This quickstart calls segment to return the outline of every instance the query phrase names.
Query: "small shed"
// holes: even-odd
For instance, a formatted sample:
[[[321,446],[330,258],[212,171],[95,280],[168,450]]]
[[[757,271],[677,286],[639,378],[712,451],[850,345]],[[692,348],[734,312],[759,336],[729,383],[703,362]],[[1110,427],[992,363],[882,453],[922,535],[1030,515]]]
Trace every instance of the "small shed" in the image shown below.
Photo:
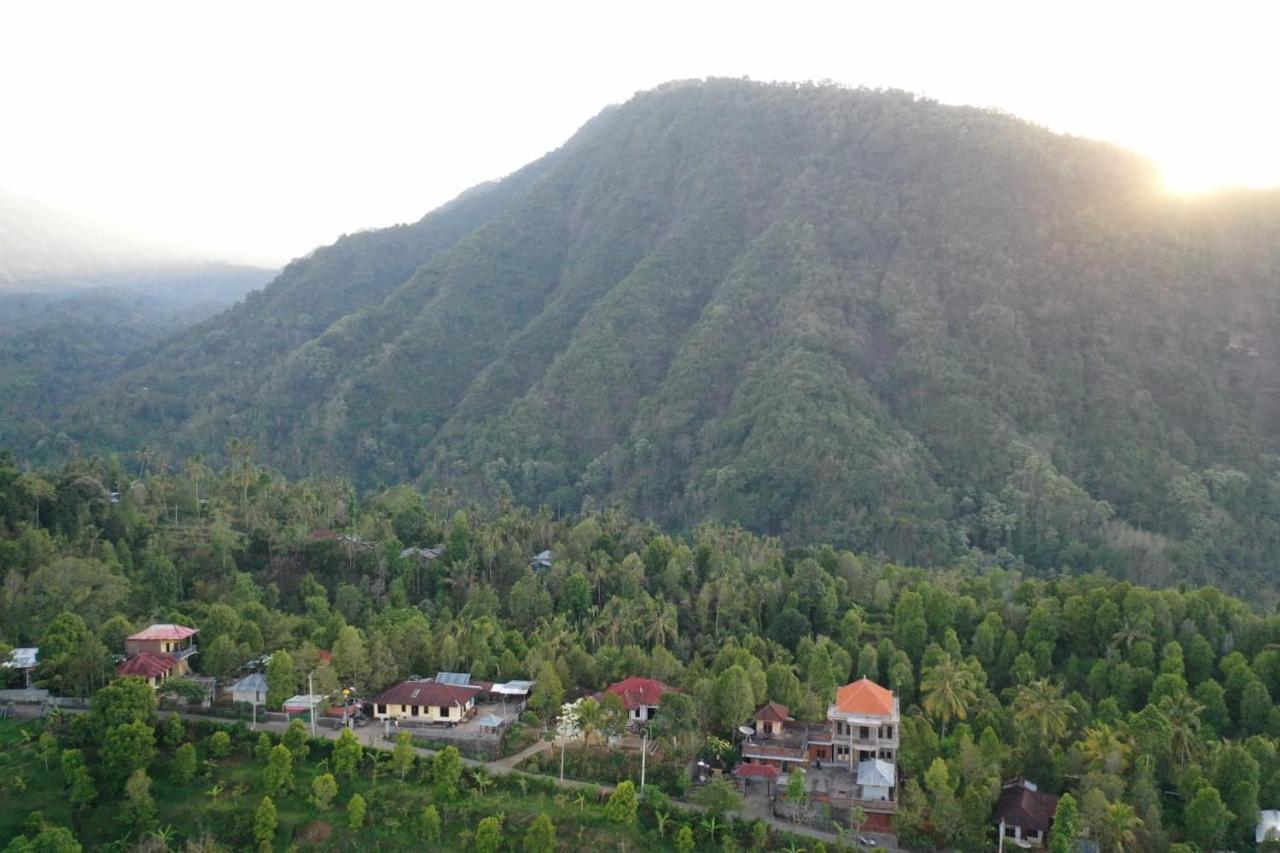
[[[31,687],[31,672],[38,664],[39,647],[20,647],[12,650],[8,660],[1,664],[4,668],[23,671],[26,687]]]
[[[1262,810],[1260,814],[1260,818],[1255,831],[1255,842],[1259,844],[1269,840],[1280,841],[1280,810]]]
[[[888,801],[892,799],[893,791],[896,785],[896,772],[894,763],[880,759],[869,759],[858,763],[857,782],[862,792],[861,799],[869,801]]]
[[[242,678],[230,687],[233,702],[242,702],[257,705],[265,705],[268,690],[266,678],[262,673],[252,673]]]
[[[312,694],[304,694],[291,697],[282,704],[282,710],[290,717],[297,715],[305,716],[310,715],[314,716],[319,708],[328,700],[326,696]]]
[[[498,734],[504,722],[503,718],[493,714],[486,714],[477,721],[481,729],[481,733],[487,735],[494,735]]]
[[[997,803],[993,822],[997,825],[998,831],[1003,838],[1034,847],[1043,846],[1054,819],[1058,800],[1057,796],[1040,791],[1035,783],[1018,777],[1002,786],[1001,794]]]

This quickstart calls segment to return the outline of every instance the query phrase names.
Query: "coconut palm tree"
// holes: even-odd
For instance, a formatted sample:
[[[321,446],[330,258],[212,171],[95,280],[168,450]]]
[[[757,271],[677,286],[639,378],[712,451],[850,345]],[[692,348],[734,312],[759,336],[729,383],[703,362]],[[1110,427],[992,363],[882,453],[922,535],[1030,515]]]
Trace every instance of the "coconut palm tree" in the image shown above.
[[[1014,720],[1045,742],[1058,740],[1066,735],[1070,721],[1070,717],[1076,710],[1072,704],[1062,697],[1062,688],[1046,679],[1041,679],[1018,688],[1014,703]]]
[[[1180,768],[1185,768],[1189,762],[1199,757],[1203,750],[1203,745],[1198,737],[1201,724],[1200,715],[1205,707],[1188,694],[1183,693],[1175,695],[1162,697],[1157,707],[1158,711],[1168,724],[1171,751]]]
[[[977,698],[973,673],[949,654],[943,654],[936,664],[923,670],[920,686],[924,698],[922,703],[925,711],[940,722],[940,732],[945,735],[947,724],[953,719],[965,720],[967,716],[967,709]]]
[[[1138,849],[1137,831],[1144,824],[1136,815],[1132,807],[1122,801],[1110,804],[1104,815],[1098,834],[1098,840],[1103,853],[1126,853]]]
[[[649,624],[645,635],[652,647],[657,646],[665,646],[671,641],[675,639],[678,633],[678,622],[676,609],[674,605],[660,600],[655,602],[648,616]]]
[[[1085,730],[1083,739],[1075,745],[1087,762],[1112,774],[1121,774],[1127,766],[1128,757],[1133,748],[1132,743],[1108,724],[1103,723]]]

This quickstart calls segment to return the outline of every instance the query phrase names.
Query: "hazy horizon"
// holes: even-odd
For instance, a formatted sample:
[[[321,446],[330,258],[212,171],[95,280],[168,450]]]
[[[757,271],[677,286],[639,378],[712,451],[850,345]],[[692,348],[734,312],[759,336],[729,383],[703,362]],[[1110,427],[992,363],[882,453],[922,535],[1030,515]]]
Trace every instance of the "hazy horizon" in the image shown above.
[[[887,9],[856,4],[793,3],[786,8],[747,4],[658,5],[641,19],[574,2],[549,8],[499,4],[457,11],[381,2],[350,17],[343,6],[320,4],[225,5],[212,15],[204,8],[144,2],[124,7],[88,4],[12,6],[0,11],[0,73],[24,83],[0,95],[12,132],[0,140],[0,189],[100,222],[167,250],[204,258],[277,265],[347,233],[416,219],[476,183],[501,177],[557,147],[599,110],[669,80],[721,76],[905,89],[947,103],[994,107],[1057,131],[1114,142],[1154,160],[1173,189],[1280,185],[1280,118],[1266,108],[1272,75],[1266,45],[1280,12],[1249,3],[1224,4],[1211,17],[1158,4],[1064,6],[1060,12],[1011,3],[953,6],[918,3]]]

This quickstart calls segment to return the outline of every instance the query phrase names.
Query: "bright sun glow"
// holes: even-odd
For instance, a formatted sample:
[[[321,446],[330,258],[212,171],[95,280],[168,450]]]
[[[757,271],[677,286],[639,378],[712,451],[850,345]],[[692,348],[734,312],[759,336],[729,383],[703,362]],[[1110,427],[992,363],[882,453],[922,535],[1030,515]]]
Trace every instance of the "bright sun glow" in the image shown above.
[[[348,231],[415,219],[469,186],[508,173],[559,145],[599,109],[668,80],[720,76],[773,80],[826,80],[921,93],[947,103],[995,107],[1058,131],[1112,142],[1147,155],[1182,192],[1227,185],[1280,186],[1280,111],[1274,109],[1275,33],[1280,30],[1280,4],[1234,0],[1182,5],[1150,0],[1028,3],[1023,0],[904,0],[898,3],[732,0],[652,0],[641,16],[628,7],[577,0],[448,4],[377,0],[355,4],[316,0],[227,0],[216,4],[70,1],[0,4],[0,78],[13,84],[0,87],[0,187],[167,242],[232,257],[280,262]]]

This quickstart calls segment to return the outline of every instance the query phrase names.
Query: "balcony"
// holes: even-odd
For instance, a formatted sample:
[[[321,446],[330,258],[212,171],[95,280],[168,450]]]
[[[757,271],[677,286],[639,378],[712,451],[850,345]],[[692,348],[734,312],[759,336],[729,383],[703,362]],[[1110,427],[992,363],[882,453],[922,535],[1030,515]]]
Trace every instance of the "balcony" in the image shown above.
[[[198,652],[198,646],[195,644],[190,644],[182,648],[174,650],[169,653],[172,658],[176,661],[182,661],[194,655]]]

